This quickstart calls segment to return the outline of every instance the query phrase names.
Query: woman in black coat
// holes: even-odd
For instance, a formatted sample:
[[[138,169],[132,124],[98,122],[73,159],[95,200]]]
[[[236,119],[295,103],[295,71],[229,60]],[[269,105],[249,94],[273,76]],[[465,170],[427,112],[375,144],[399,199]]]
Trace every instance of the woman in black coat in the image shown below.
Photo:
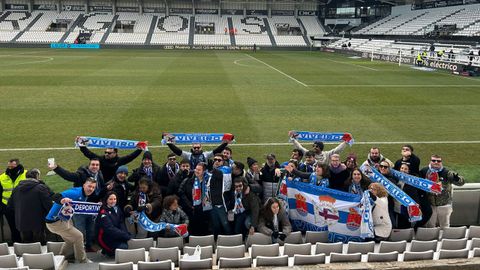
[[[115,257],[115,249],[119,248],[122,249],[127,249],[128,247],[127,241],[132,238],[125,225],[123,213],[121,207],[117,207],[117,195],[115,192],[109,191],[106,196],[97,218],[98,236],[98,242],[102,248],[102,254],[112,257]]]

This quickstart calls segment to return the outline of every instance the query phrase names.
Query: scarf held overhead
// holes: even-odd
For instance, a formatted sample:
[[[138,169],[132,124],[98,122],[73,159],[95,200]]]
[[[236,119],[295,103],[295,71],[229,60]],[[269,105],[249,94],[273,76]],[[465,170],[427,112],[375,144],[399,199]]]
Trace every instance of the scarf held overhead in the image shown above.
[[[75,147],[81,147],[100,148],[107,148],[130,149],[135,149],[138,147],[142,148],[143,150],[147,150],[147,143],[143,141],[124,140],[120,139],[113,139],[96,137],[82,136],[78,136],[75,141]]]
[[[388,194],[392,196],[392,197],[403,205],[408,208],[409,221],[412,222],[420,221],[422,219],[422,215],[418,204],[400,188],[391,182],[380,173],[374,168],[367,165],[363,165],[359,168],[365,175],[369,177],[371,181],[380,183],[387,190]]]
[[[350,133],[325,133],[319,132],[299,131],[294,131],[291,137],[300,141],[314,141],[333,142],[346,141],[350,146],[354,144],[354,140]]]
[[[154,222],[149,219],[146,214],[142,211],[138,215],[137,223],[145,230],[151,232],[156,232],[164,230],[168,227],[172,230],[172,229],[179,235],[183,237],[187,237],[189,233],[188,234],[187,225],[185,224],[172,224],[163,222],[157,223]]]
[[[390,170],[392,174],[397,180],[405,182],[407,184],[430,193],[439,194],[440,194],[442,190],[442,186],[441,183],[436,183],[430,180],[409,175],[393,169],[390,169]]]
[[[225,140],[228,141],[232,141],[234,138],[233,134],[229,133],[163,133],[161,144],[174,143],[180,144],[203,143],[220,143]]]

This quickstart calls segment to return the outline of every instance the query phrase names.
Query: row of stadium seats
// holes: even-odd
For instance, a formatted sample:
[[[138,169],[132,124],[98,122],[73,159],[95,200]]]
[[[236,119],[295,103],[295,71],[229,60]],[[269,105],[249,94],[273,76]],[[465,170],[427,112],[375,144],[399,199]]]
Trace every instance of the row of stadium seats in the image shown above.
[[[386,17],[355,32],[354,34],[373,35],[422,35],[433,30],[434,25],[456,25],[459,30],[453,35],[470,36],[480,36],[480,4],[474,4],[472,5],[448,7],[418,10],[414,10],[401,14],[393,14]]]

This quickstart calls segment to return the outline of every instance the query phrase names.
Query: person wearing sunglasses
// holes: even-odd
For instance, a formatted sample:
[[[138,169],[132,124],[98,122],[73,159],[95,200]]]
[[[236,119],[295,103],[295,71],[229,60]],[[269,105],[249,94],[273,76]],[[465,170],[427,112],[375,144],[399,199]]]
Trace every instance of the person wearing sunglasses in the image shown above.
[[[137,149],[133,152],[125,156],[118,156],[118,148],[106,148],[103,156],[97,154],[91,151],[85,146],[81,146],[79,147],[84,156],[90,159],[97,158],[100,162],[100,166],[104,179],[108,181],[114,178],[117,168],[123,165],[126,165],[134,160],[142,153],[144,142],[140,142],[142,143],[137,144]]]
[[[321,141],[315,141],[312,146],[312,150],[315,154],[315,158],[317,161],[317,163],[329,165],[331,155],[336,154],[340,154],[346,147],[348,145],[346,141],[342,141],[338,146],[331,150],[327,151],[323,151],[324,149],[324,143]],[[295,132],[293,131],[289,131],[289,135],[292,142],[296,149],[300,149],[305,155],[308,150],[305,147],[301,145],[297,139],[295,137]],[[346,140],[349,137],[345,137]],[[343,137],[342,140],[344,139]]]
[[[255,193],[251,191],[244,176],[239,176],[233,179],[233,187],[230,193],[229,208],[229,217],[233,222],[233,230],[234,234],[242,234],[245,239],[247,235],[252,235],[255,231],[258,225],[258,221],[260,208],[260,198]]]
[[[180,171],[180,166],[177,162],[177,159],[175,154],[170,152],[167,156],[167,160],[166,162],[161,168],[159,175],[159,184],[162,194],[163,198],[167,196],[167,190],[170,183],[171,182],[175,181],[177,173]]]
[[[441,228],[450,227],[450,217],[453,211],[452,204],[452,184],[458,186],[463,186],[466,180],[456,172],[448,169],[444,167],[442,157],[438,155],[432,155],[428,166],[421,169],[420,172],[420,177],[428,179],[434,182],[440,182],[442,185],[442,192],[437,195],[432,193],[428,194],[430,202],[432,206],[432,215],[426,225],[426,227],[433,227],[440,226]]]

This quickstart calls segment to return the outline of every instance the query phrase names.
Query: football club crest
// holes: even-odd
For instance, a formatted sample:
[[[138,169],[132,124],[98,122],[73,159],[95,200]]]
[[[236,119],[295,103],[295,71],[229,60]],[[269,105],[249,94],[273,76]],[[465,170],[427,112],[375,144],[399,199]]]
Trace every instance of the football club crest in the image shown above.
[[[295,193],[296,203],[296,209],[298,213],[302,216],[307,216],[308,214],[307,204],[306,199],[304,196],[299,193],[297,193],[296,195]]]
[[[362,219],[362,217],[354,208],[350,208],[349,211],[349,213],[347,217],[347,221],[346,226],[349,230],[354,231],[360,228]]]
[[[328,225],[329,226],[333,225],[337,223],[339,219],[339,215],[338,211],[334,206],[336,199],[332,197],[327,195],[328,196],[319,196],[319,201],[317,205],[315,207],[315,222],[319,224],[321,225],[319,226],[324,226]]]
[[[65,204],[60,210],[58,217],[62,220],[70,220],[72,217],[74,213],[74,210],[72,206],[68,204]]]

